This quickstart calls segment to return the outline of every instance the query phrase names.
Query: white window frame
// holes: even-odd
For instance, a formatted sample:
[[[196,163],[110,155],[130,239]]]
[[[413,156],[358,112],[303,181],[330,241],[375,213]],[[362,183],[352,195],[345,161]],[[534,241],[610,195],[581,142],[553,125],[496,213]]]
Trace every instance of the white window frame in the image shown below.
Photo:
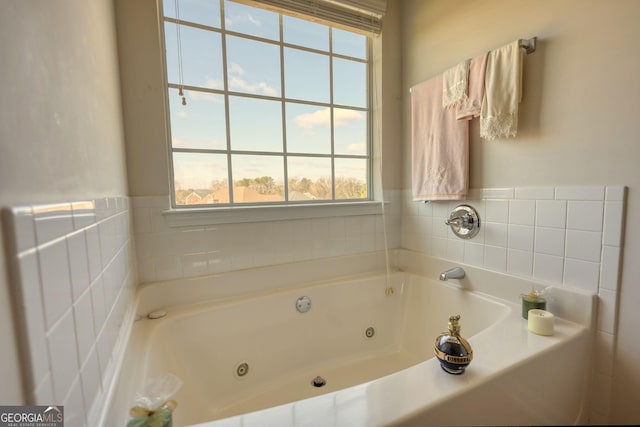
[[[363,215],[379,215],[382,211],[381,203],[374,198],[374,141],[373,122],[380,119],[374,116],[372,94],[377,88],[373,87],[374,58],[372,36],[367,34],[367,106],[358,110],[367,112],[367,153],[361,156],[339,155],[332,153],[321,157],[330,157],[332,161],[337,158],[361,158],[367,160],[367,198],[359,199],[335,199],[335,176],[332,172],[332,200],[306,201],[290,201],[212,205],[177,205],[175,197],[173,162],[173,153],[191,150],[173,148],[171,142],[171,128],[168,99],[166,103],[166,123],[169,140],[168,144],[169,156],[171,198],[171,208],[162,212],[169,226],[190,226],[269,221],[340,216]],[[224,16],[221,12],[221,28],[208,27],[200,24],[188,23],[164,16],[161,5],[159,15],[162,47],[165,43],[164,30],[165,22],[179,23],[223,34],[223,44],[226,34],[269,43],[279,46],[281,50],[286,46],[318,53],[311,49],[285,43],[282,39],[275,41],[225,30]],[[227,70],[224,68],[225,90],[216,90],[198,87],[182,86],[186,90],[192,89],[224,95],[227,110],[229,96],[239,96],[262,99],[273,99],[273,97],[229,91],[227,85]],[[166,56],[163,48],[165,95],[168,98],[168,89],[179,87],[175,84],[168,84]],[[333,103],[333,98],[325,105],[331,108],[354,108]],[[233,197],[233,183],[231,179],[231,170],[229,169],[230,196]],[[329,51],[328,57],[349,58]],[[229,149],[218,151],[230,156],[235,152]],[[277,99],[284,103],[292,100],[280,95]],[[288,179],[285,172],[285,196],[288,192]],[[310,105],[317,105],[317,103],[295,100],[295,102]],[[286,157],[290,154],[283,151],[275,154]],[[284,70],[281,66],[281,81],[284,81]],[[282,29],[282,16],[279,20],[280,33]],[[227,118],[227,136],[229,132],[229,124]],[[283,116],[283,133],[286,125]],[[263,154],[274,155],[271,151]],[[308,158],[315,155],[303,155]]]

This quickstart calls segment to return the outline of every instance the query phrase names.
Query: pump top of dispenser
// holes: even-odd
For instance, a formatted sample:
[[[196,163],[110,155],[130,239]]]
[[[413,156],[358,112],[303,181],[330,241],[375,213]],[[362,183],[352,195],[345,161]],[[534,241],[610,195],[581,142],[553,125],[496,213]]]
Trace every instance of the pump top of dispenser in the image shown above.
[[[460,315],[453,315],[449,317],[448,328],[448,329],[451,334],[458,333],[459,333],[461,328],[460,327],[459,321],[461,317]]]
[[[439,359],[442,369],[448,373],[457,375],[462,374],[473,359],[473,352],[471,346],[465,339],[460,336],[460,315],[453,315],[449,317],[448,332],[441,333],[435,340],[434,348],[435,356]]]

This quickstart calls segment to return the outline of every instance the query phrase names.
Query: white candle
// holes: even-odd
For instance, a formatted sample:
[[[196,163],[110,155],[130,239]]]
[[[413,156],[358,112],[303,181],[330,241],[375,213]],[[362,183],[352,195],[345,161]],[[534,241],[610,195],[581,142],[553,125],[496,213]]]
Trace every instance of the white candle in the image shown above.
[[[554,331],[554,315],[547,311],[539,309],[533,309],[528,311],[528,330],[536,334],[548,336],[553,335]]]

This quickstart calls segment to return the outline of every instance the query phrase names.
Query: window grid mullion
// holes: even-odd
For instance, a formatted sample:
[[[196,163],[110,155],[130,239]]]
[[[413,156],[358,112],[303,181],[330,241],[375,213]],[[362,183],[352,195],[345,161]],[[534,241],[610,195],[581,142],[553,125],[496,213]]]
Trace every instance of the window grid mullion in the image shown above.
[[[277,45],[282,45],[285,47],[293,48],[323,55],[329,55],[329,52],[322,50],[294,44],[295,43],[284,42],[281,37],[280,41],[275,40],[228,30],[226,28],[218,28],[188,21],[181,20],[179,21],[181,25],[222,34],[223,31],[228,35],[252,40]],[[369,59],[365,59],[337,53],[330,53],[337,58],[350,60],[358,62],[367,63]],[[164,21],[176,24],[179,23],[177,19],[169,17],[164,17]],[[220,26],[224,27],[224,22]],[[224,16],[221,20],[224,21]]]
[[[368,111],[367,116],[367,132],[366,136],[367,140],[367,159],[373,152],[373,143],[374,139],[372,106],[374,100],[372,99],[375,88],[373,88],[373,66],[367,66],[366,99],[366,106]],[[367,199],[371,199],[372,194],[373,172],[373,166],[371,161],[367,161],[367,178],[368,182],[367,189]],[[369,61],[372,57],[372,43],[370,38],[367,38],[366,55]]]
[[[219,0],[220,2],[221,30],[222,56],[223,70],[223,82],[224,92],[225,114],[226,138],[227,151],[226,152],[227,161],[228,183],[229,204],[234,205],[234,188],[232,162],[231,151],[231,143],[229,97],[228,75],[227,54],[225,13],[224,6],[224,0]]]
[[[277,152],[261,151],[239,150],[210,149],[202,148],[174,148],[172,152],[181,153],[192,153],[215,154],[225,154],[229,153],[233,155],[245,155],[268,156],[272,156],[281,154],[283,153]],[[336,157],[334,158],[368,159],[368,155],[364,155],[334,154],[336,155],[329,154],[313,153],[291,152],[286,154],[290,157],[304,157],[327,158]]]
[[[283,157],[284,179],[283,187],[284,191],[284,198],[285,202],[289,202],[288,173],[288,159],[287,155],[288,151],[287,142],[287,130],[286,125],[287,121],[286,116],[286,94],[284,70],[284,51],[283,18],[282,14],[279,14],[279,34],[280,42],[279,46],[280,60],[281,99],[282,128],[283,146]]]
[[[171,176],[169,184],[172,196],[171,199],[171,206],[175,208],[177,204],[175,198],[176,191],[175,184],[175,180],[173,151],[171,151],[169,157],[169,167]],[[167,135],[169,142],[169,147],[173,148],[172,130],[170,120],[166,120],[166,127]],[[166,55],[166,48],[162,51],[164,65],[163,69],[164,77],[168,82],[168,68],[169,66]],[[164,45],[166,45],[166,26],[163,20],[162,25],[159,25],[160,36]],[[170,110],[170,101],[167,94],[165,105],[166,115]],[[164,16],[163,4],[159,4],[160,10]]]
[[[222,29],[211,26],[204,24],[188,21],[181,19],[179,20],[175,18],[171,17],[165,17],[163,18],[165,22],[168,22],[181,25],[199,29],[220,33],[222,32]]]
[[[357,111],[368,112],[368,107],[362,107],[352,106],[341,104],[334,104],[323,102],[302,100],[293,98],[279,97],[245,92],[227,91],[230,97],[231,96],[250,98],[265,100],[280,101],[282,100],[287,103],[293,103],[305,105],[324,107],[334,107],[342,109],[349,109]],[[193,91],[209,93],[219,95],[225,95],[225,91],[222,89],[214,89],[203,87],[187,85],[181,85],[185,91]],[[174,89],[179,89],[180,85],[176,83],[168,83],[168,87]]]
[[[331,103],[330,112],[331,145],[331,179],[332,201],[336,201],[336,188],[335,184],[336,180],[335,171],[335,130],[334,109],[335,111],[334,102],[334,95],[333,72],[333,28],[330,28],[329,33],[329,77],[330,105]]]

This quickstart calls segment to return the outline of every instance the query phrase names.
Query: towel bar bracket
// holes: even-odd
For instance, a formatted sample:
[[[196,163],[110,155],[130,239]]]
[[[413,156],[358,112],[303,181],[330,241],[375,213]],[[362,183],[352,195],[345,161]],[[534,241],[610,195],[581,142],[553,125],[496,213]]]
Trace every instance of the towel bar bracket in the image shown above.
[[[537,41],[537,37],[532,37],[534,38],[526,39],[520,39],[519,42],[519,47],[524,48],[527,55],[528,54],[535,52],[536,48]]]

